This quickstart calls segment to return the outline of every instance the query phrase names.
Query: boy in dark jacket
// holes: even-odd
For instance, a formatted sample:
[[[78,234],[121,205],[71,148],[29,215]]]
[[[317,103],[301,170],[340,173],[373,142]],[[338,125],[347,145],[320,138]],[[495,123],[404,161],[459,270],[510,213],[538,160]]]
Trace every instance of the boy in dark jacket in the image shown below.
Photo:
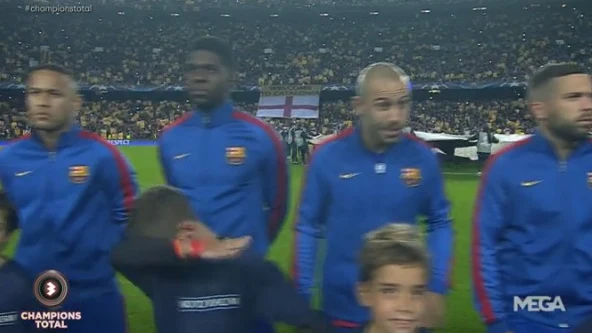
[[[18,333],[25,332],[24,324],[20,319],[20,312],[33,305],[33,295],[31,291],[33,286],[33,279],[28,276],[23,268],[15,262],[4,257],[0,256],[0,332],[5,333]],[[18,228],[18,219],[15,211],[4,192],[0,192],[0,253],[4,248],[13,232]]]
[[[154,315],[158,332],[175,333],[195,332],[206,333],[233,333],[248,332],[254,321],[262,316],[271,321],[277,321],[318,332],[326,332],[323,317],[309,309],[307,303],[296,292],[275,265],[258,257],[242,253],[248,245],[250,238],[218,240],[214,234],[196,219],[186,198],[176,190],[164,185],[147,190],[137,199],[129,221],[127,239],[113,250],[112,257],[115,268],[152,299]]]

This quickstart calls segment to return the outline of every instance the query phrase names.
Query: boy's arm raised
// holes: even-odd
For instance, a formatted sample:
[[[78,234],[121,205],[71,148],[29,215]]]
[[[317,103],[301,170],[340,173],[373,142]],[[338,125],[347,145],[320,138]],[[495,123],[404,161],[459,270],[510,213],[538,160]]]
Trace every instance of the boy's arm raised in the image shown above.
[[[114,266],[118,269],[121,267],[134,267],[139,268],[181,266],[186,265],[192,259],[222,259],[233,258],[250,245],[250,237],[245,237],[234,239],[218,240],[214,239],[206,240],[202,240],[190,238],[178,238],[172,241],[162,238],[157,238],[140,235],[131,235],[114,248],[111,254],[111,258]]]

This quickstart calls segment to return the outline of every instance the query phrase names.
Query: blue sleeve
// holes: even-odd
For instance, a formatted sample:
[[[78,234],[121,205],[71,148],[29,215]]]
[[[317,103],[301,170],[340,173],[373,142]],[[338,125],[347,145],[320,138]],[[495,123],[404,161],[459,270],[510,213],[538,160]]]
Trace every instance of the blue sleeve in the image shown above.
[[[283,144],[277,135],[273,130],[269,129],[268,138],[265,143],[264,157],[261,178],[263,182],[263,193],[266,207],[268,210],[268,235],[270,244],[274,241],[278,234],[286,217],[289,191],[289,181],[287,159]]]
[[[250,274],[253,278],[254,287],[256,291],[255,302],[256,313],[271,322],[280,322],[301,328],[314,328],[321,325],[320,318],[308,305],[305,299],[300,295],[296,291],[283,274],[274,263],[258,258],[254,258],[250,260],[249,268]]]
[[[119,232],[115,234],[113,239],[110,239],[112,246],[120,241],[127,224],[127,220],[137,194],[139,190],[135,172],[129,163],[119,150],[113,146],[109,146],[110,157],[100,170],[103,176],[103,185],[106,189],[107,195],[112,201],[112,215],[113,223],[117,225]]]
[[[454,232],[452,226],[450,211],[451,207],[444,190],[444,183],[437,156],[430,151],[428,157],[426,172],[427,191],[423,214],[426,218],[427,226],[427,245],[432,261],[432,275],[429,284],[429,290],[438,293],[445,294],[450,286],[451,273],[453,264],[454,248]]]
[[[164,140],[162,136],[158,139],[157,144],[158,158],[161,169],[161,172],[163,177],[166,184],[171,185],[172,185],[171,182],[172,178],[170,176],[170,167],[167,162],[168,160],[165,156],[165,149]]]
[[[296,214],[296,220],[294,226],[294,248],[292,268],[292,275],[298,291],[310,301],[313,287],[317,255],[318,241],[323,236],[322,232],[325,216],[324,208],[327,207],[329,190],[323,180],[321,172],[323,166],[317,151],[311,160],[303,179],[300,197]]]
[[[484,321],[488,326],[488,333],[510,332],[505,321],[505,306],[503,300],[503,287],[500,280],[500,274],[498,269],[497,254],[498,240],[504,225],[503,209],[506,196],[503,186],[503,174],[506,172],[493,156],[485,167],[481,180],[478,193],[474,207],[472,229],[471,255],[472,259],[472,279],[475,304]]]

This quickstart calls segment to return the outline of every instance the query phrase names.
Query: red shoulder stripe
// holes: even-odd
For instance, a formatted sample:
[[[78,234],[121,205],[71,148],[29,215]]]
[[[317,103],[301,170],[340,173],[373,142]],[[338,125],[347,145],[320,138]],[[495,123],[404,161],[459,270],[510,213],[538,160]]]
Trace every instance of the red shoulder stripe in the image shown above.
[[[273,207],[273,212],[268,225],[268,235],[270,236],[277,235],[280,225],[281,227],[282,217],[287,208],[287,200],[288,192],[287,185],[289,181],[286,157],[284,153],[284,145],[283,143],[275,131],[270,125],[247,113],[235,111],[233,115],[234,118],[251,124],[262,129],[268,136],[272,143],[275,154],[277,167],[276,186],[276,194],[271,207]]]
[[[135,193],[131,176],[126,162],[120,151],[113,145],[111,143],[100,136],[98,134],[86,131],[81,131],[81,135],[82,137],[99,143],[109,150],[115,161],[117,169],[120,175],[120,185],[123,195],[123,200],[124,206],[129,213],[131,210],[135,197]]]
[[[173,122],[166,126],[165,127],[162,132],[164,133],[165,132],[179,125],[180,125],[189,119],[193,114],[193,112],[186,112],[178,118]]]

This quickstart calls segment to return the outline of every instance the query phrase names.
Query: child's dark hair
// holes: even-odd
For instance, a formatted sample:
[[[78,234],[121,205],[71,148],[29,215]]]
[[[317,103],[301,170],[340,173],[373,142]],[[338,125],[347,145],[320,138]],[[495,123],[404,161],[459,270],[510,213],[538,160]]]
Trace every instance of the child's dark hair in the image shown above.
[[[131,213],[129,219],[129,228],[131,233],[139,233],[150,237],[167,238],[173,238],[176,234],[178,224],[184,221],[195,221],[196,217],[190,205],[189,200],[185,197],[183,193],[176,189],[168,186],[156,186],[145,191],[136,199]]]
[[[362,283],[371,281],[378,270],[385,266],[391,265],[406,266],[420,266],[425,270],[427,278],[429,271],[429,257],[423,245],[416,228],[408,224],[389,224],[367,234],[364,239],[364,243],[360,255],[360,272],[359,279]]]
[[[8,197],[4,191],[0,191],[0,213],[5,214],[6,224],[6,232],[11,233],[15,231],[18,227],[18,216],[14,207],[8,198]]]

